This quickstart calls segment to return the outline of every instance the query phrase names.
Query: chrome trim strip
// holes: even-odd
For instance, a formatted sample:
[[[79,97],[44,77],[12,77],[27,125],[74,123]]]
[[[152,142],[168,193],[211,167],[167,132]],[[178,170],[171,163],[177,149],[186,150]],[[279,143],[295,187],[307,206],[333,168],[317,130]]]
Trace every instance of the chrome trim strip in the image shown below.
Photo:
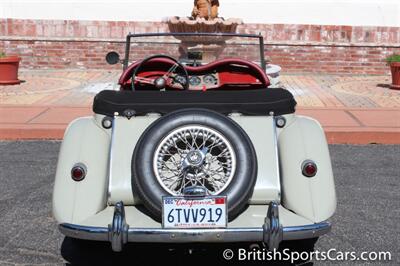
[[[108,235],[109,229],[106,227],[99,227],[85,226],[66,223],[64,223],[59,225],[59,228],[60,232],[66,236],[74,238],[89,240],[100,241],[108,241]]]
[[[115,140],[115,115],[112,119],[111,133],[111,137],[109,153],[109,159],[108,178],[108,183],[107,200],[109,206],[110,204],[111,193],[112,179],[112,174],[113,156],[113,151]]]
[[[122,251],[124,245],[128,242],[178,243],[199,242],[262,242],[266,244],[270,250],[277,249],[283,240],[291,240],[313,238],[328,233],[331,228],[330,222],[324,222],[313,224],[298,226],[283,227],[279,220],[279,203],[273,201],[269,205],[263,226],[250,228],[194,229],[177,229],[155,228],[130,228],[126,221],[124,206],[123,202],[121,201],[115,205],[112,223],[105,227],[98,227],[86,226],[64,223],[59,225],[59,229],[64,235],[76,238],[89,240],[106,241],[111,242],[112,249],[116,252]]]
[[[322,222],[314,224],[299,226],[284,227],[283,230],[283,240],[295,240],[313,238],[329,233],[331,230],[331,225],[330,223],[325,221],[326,222]]]
[[[205,242],[249,242],[253,241],[260,242],[264,240],[264,231],[263,227],[256,227],[252,228],[237,228],[215,229],[173,229],[151,228],[128,228],[128,242],[147,242],[170,243]],[[99,241],[109,241],[108,235],[110,230],[106,227],[98,227],[86,226],[64,223],[59,225],[59,229],[64,235],[75,238]],[[282,240],[294,240],[318,237],[331,231],[331,224],[328,222],[322,222],[320,223],[298,226],[282,227]]]
[[[279,191],[279,199],[278,204],[280,204],[281,200],[282,193],[282,189],[281,184],[282,184],[280,166],[279,148],[278,146],[279,144],[278,139],[278,135],[276,123],[276,118],[274,115],[272,119],[274,134],[274,145],[275,149],[274,150],[276,158],[276,168],[278,181]]]

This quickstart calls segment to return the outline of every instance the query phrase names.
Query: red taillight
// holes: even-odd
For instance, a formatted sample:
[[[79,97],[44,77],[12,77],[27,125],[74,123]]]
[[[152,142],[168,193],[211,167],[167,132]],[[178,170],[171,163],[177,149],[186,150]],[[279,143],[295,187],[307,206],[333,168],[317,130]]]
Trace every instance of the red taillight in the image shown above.
[[[71,170],[71,176],[73,180],[78,182],[83,180],[85,178],[86,174],[86,168],[85,166],[81,164],[76,164]]]
[[[308,160],[304,162],[303,161],[302,168],[302,174],[307,177],[314,177],[316,175],[317,171],[317,167],[315,163],[316,162],[310,161],[312,160]]]

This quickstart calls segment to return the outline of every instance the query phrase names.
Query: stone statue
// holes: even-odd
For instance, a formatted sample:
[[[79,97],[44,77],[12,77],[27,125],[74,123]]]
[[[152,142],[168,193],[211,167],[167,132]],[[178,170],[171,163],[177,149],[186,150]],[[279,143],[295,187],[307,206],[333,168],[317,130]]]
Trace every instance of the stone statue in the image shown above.
[[[218,0],[194,0],[194,5],[192,13],[192,17],[196,19],[197,18],[203,18],[207,20],[211,20],[217,18],[218,14],[219,2]]]

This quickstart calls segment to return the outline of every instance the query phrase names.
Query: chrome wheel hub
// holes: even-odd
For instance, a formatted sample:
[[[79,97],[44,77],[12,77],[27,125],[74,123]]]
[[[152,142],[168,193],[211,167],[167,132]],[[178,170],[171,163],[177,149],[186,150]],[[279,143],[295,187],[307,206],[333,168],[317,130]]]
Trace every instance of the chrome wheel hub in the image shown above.
[[[230,183],[234,175],[236,167],[236,156],[230,142],[221,134],[217,131],[209,127],[201,125],[188,125],[174,130],[165,137],[158,146],[154,155],[153,162],[153,168],[158,182],[166,191],[172,195],[183,195],[185,188],[192,187],[204,187],[208,195],[216,195],[223,191]]]
[[[203,164],[205,160],[206,155],[206,151],[205,152],[198,150],[191,150],[186,156],[186,157],[183,162],[182,165],[183,168],[186,169],[189,167],[201,167]],[[206,150],[208,149],[204,149]]]

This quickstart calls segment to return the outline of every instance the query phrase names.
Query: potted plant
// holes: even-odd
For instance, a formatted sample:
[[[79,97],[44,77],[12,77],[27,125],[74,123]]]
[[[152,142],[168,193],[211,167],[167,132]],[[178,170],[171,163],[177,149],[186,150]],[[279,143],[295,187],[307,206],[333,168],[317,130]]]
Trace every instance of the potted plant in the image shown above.
[[[21,82],[18,78],[18,73],[19,63],[21,59],[20,57],[16,56],[9,56],[4,53],[5,52],[0,52],[0,85],[9,85],[18,84]]]
[[[386,58],[386,60],[391,69],[392,77],[392,82],[391,89],[393,89],[400,90],[400,54],[394,54]]]

